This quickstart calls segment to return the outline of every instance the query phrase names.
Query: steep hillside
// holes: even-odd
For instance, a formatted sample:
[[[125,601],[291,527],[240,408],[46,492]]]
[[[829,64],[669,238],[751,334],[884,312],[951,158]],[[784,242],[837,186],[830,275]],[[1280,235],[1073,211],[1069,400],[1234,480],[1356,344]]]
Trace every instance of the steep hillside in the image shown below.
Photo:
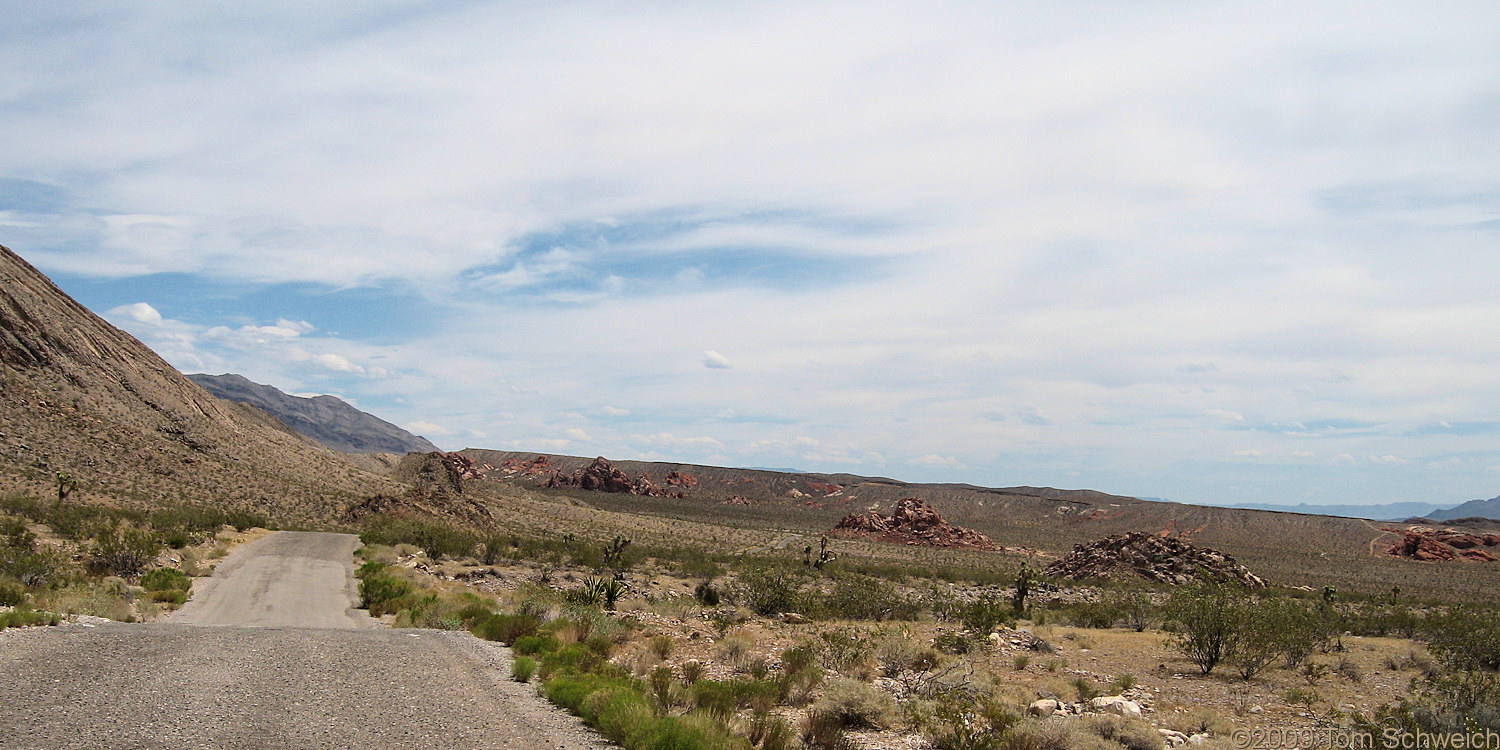
[[[298,433],[334,450],[349,453],[389,453],[432,452],[440,450],[426,439],[354,407],[335,396],[324,395],[308,398],[289,395],[272,386],[255,383],[237,374],[188,374],[188,378],[221,399],[253,405],[269,413]]]
[[[258,409],[217,399],[183,376],[140,342],[94,315],[7,248],[0,247],[0,379],[5,397],[0,404],[0,490],[51,493],[59,472],[76,477],[81,495],[145,503],[163,500],[197,502],[261,510],[282,517],[331,518],[353,499],[377,492],[399,490],[399,485],[346,463],[339,455],[292,433]]]
[[[1425,517],[1438,521],[1451,521],[1466,518],[1484,518],[1500,520],[1500,497],[1484,500],[1472,500],[1449,509],[1430,512]]]

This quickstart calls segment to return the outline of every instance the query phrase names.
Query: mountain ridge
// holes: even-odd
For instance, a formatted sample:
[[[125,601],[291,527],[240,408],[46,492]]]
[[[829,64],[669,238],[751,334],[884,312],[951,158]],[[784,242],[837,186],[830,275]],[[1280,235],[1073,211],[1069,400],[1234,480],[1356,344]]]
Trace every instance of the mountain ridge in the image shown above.
[[[387,453],[434,452],[440,449],[426,439],[330,395],[303,397],[290,395],[272,386],[254,382],[238,374],[228,373],[217,375],[196,373],[185,376],[218,398],[256,406],[280,420],[293,430],[331,449],[347,453]]]

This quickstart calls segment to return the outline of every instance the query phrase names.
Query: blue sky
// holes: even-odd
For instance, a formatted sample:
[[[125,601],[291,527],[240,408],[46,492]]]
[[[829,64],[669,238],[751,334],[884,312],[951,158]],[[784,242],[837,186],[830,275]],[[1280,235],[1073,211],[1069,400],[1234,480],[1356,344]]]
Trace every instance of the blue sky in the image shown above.
[[[224,8],[184,4],[10,4],[0,22],[0,240],[184,371],[236,372],[294,393],[334,393],[452,448],[471,446],[874,474],[917,480],[1080,487],[1206,503],[1451,503],[1500,490],[1500,46],[1500,9],[1491,3],[1357,4],[1261,3],[793,3],[721,4],[263,2]]]

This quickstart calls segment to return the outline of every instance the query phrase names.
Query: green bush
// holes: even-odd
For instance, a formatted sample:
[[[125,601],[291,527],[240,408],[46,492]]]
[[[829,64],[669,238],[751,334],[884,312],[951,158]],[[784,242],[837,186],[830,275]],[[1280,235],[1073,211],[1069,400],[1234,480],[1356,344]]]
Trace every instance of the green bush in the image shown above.
[[[516,614],[495,614],[481,621],[473,630],[475,635],[486,640],[498,641],[508,646],[513,645],[519,638],[536,635],[541,623],[535,616]]]
[[[1175,624],[1174,646],[1192,661],[1205,674],[1210,673],[1221,661],[1232,656],[1239,636],[1243,611],[1240,602],[1245,596],[1242,592],[1232,591],[1224,585],[1204,585],[1180,587],[1173,595],[1167,611],[1169,619]]]
[[[765,616],[773,616],[792,609],[799,599],[801,584],[800,577],[784,569],[766,567],[747,571],[740,575],[738,583],[738,593],[745,604],[758,614]]]
[[[837,716],[845,727],[883,729],[894,727],[898,714],[898,708],[891,694],[872,685],[848,678],[838,678],[829,682],[822,696],[815,705],[816,710]]]
[[[537,667],[537,662],[533,659],[526,657],[516,657],[512,663],[512,679],[518,682],[524,683],[529,682]]]
[[[187,592],[176,589],[169,589],[165,590],[158,590],[149,592],[149,598],[153,601],[161,603],[168,603],[178,605],[184,604],[187,600]]]
[[[554,651],[543,655],[540,664],[540,673],[545,680],[558,673],[585,673],[593,671],[605,662],[605,656],[583,644],[575,643],[565,645]]]
[[[181,571],[173,568],[155,568],[142,575],[140,582],[141,586],[148,591],[157,591],[176,590],[187,591],[191,588],[192,579]]]
[[[9,606],[13,607],[23,605],[26,600],[26,588],[16,582],[0,580],[0,606]]]
[[[831,592],[821,600],[815,611],[820,616],[836,619],[863,620],[914,620],[920,614],[921,605],[903,596],[889,583],[869,576],[847,573],[835,577]]]
[[[518,654],[530,656],[549,653],[558,649],[560,645],[556,637],[550,633],[538,633],[540,634],[518,637],[511,645],[512,651]]]
[[[364,576],[359,585],[361,607],[369,610],[372,616],[379,616],[400,608],[389,606],[414,593],[415,587],[410,580],[385,573],[375,573]]]
[[[162,543],[151,530],[128,527],[122,530],[113,525],[99,531],[88,558],[88,564],[91,571],[100,575],[134,576],[153,561],[162,548]]]
[[[964,605],[961,610],[961,617],[964,627],[980,637],[986,636],[1002,625],[1013,626],[1016,620],[1012,605],[997,596],[986,594],[975,600]]]
[[[400,544],[411,544],[421,548],[428,557],[435,560],[445,556],[456,559],[469,556],[479,543],[478,538],[470,532],[440,522],[415,519],[396,519],[385,517],[375,517],[360,535],[361,541],[367,545],[378,544],[393,546]]]
[[[22,607],[6,613],[0,613],[0,630],[15,627],[24,627],[41,625],[52,626],[58,625],[62,619],[59,614]]]

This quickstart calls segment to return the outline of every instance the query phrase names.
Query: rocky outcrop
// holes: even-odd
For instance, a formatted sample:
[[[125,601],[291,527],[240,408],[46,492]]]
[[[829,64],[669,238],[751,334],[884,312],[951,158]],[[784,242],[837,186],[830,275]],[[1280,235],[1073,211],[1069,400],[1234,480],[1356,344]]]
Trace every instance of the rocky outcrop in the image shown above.
[[[835,526],[831,535],[849,538],[861,538],[900,544],[962,549],[995,550],[996,546],[987,536],[975,531],[953,525],[944,520],[930,504],[920,498],[906,498],[898,502],[891,516],[884,516],[873,510],[848,515]]]
[[[1447,529],[1435,529],[1418,526],[1404,529],[1384,529],[1390,532],[1400,534],[1401,540],[1389,548],[1388,554],[1400,558],[1431,562],[1442,562],[1456,560],[1464,560],[1482,562],[1496,562],[1500,560],[1490,549],[1500,547],[1500,534],[1474,534]]]
[[[484,505],[472,499],[445,494],[429,494],[413,491],[401,496],[385,495],[376,495],[354,503],[345,510],[342,520],[348,523],[358,523],[372,516],[385,516],[399,518],[423,517],[481,527],[493,525],[493,516]]]
[[[548,488],[574,488],[592,491],[655,497],[684,497],[683,492],[664,490],[642,473],[634,479],[603,457],[597,457],[589,466],[570,475],[556,470],[542,486]]]
[[[699,486],[699,479],[693,475],[675,470],[668,473],[665,478],[665,482],[668,486],[689,489]]]
[[[515,459],[506,459],[497,470],[505,477],[518,476],[532,476],[546,474],[557,470],[556,464],[547,455],[539,455],[529,460]]]
[[[1069,554],[1046,568],[1047,575],[1073,579],[1136,577],[1177,585],[1193,582],[1234,583],[1251,588],[1264,588],[1265,581],[1252,573],[1228,554],[1191,544],[1179,538],[1164,537],[1142,532],[1134,532],[1109,537],[1089,543],[1076,545]]]

